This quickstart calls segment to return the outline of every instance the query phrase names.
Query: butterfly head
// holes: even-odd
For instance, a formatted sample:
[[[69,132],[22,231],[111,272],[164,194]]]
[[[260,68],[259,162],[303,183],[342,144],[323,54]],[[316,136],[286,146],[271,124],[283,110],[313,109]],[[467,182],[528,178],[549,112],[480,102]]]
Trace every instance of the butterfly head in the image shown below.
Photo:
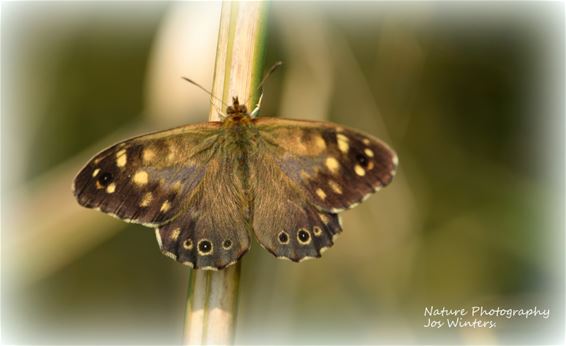
[[[228,106],[226,112],[229,117],[237,116],[248,115],[248,111],[246,105],[244,104],[240,104],[238,98],[239,97],[233,97],[233,102],[232,106]]]

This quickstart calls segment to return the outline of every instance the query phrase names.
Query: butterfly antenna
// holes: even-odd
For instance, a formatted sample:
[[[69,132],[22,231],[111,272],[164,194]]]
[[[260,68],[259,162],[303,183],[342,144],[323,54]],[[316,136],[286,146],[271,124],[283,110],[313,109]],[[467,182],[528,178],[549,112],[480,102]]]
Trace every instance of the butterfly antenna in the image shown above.
[[[259,84],[257,89],[260,93],[260,96],[257,104],[253,111],[251,113],[252,117],[254,117],[258,114],[261,104],[261,102],[263,98],[263,86],[265,82],[266,82],[273,72],[275,72],[279,67],[283,65],[283,61],[279,61],[272,65],[272,66],[265,75],[262,80]],[[251,95],[246,102],[246,104],[248,103],[251,98]]]
[[[219,98],[213,95],[210,91],[206,89],[202,86],[196,82],[186,77],[182,77],[184,80],[192,84],[202,90],[210,96],[211,100],[214,99],[218,101],[226,108],[229,106],[225,103]],[[221,112],[218,113],[222,114]]]
[[[273,65],[265,75],[264,77],[258,86],[258,90],[261,92],[263,92],[263,85],[271,75],[274,72],[281,66],[283,65],[283,63],[282,61],[278,61]]]

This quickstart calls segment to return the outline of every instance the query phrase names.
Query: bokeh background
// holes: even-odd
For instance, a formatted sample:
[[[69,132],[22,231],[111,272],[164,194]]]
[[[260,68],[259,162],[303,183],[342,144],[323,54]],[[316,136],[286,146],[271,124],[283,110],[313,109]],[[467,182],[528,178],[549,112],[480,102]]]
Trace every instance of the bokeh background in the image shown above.
[[[255,244],[243,261],[236,342],[243,344],[429,344],[558,344],[564,340],[564,4],[560,2],[515,3],[296,3],[274,2],[269,7],[265,65],[281,60],[286,64],[267,82],[262,114],[308,119],[326,119],[366,131],[385,140],[400,154],[400,169],[393,183],[360,206],[343,214],[344,233],[324,258],[298,264],[277,260]],[[210,88],[221,4],[138,2],[17,2],[2,4],[2,121],[1,125],[2,165],[2,342],[16,344],[181,344],[184,308],[189,270],[161,255],[152,230],[119,221],[76,204],[69,189],[74,175],[87,160],[101,149],[129,136],[208,119],[208,96],[179,78],[186,75]],[[430,306],[463,307],[551,308],[551,319],[498,319],[496,329],[425,329],[424,308]]]

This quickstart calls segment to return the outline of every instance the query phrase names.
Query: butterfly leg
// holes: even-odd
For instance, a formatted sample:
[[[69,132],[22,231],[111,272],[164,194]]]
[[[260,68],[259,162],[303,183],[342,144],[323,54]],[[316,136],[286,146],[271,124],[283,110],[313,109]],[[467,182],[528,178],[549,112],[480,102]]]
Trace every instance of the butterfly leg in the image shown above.
[[[255,107],[250,114],[251,117],[253,118],[257,117],[258,114],[261,107],[261,103],[263,98],[263,92],[261,92],[258,102]]]

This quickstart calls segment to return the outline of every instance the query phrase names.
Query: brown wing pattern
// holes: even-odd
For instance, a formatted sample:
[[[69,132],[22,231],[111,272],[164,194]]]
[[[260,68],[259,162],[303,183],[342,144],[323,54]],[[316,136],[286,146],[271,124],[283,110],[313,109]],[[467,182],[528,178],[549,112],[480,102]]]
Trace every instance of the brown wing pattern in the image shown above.
[[[331,212],[338,212],[356,205],[373,193],[391,182],[395,174],[397,166],[397,156],[385,143],[369,135],[331,123],[267,118],[255,119],[263,140],[272,147],[266,151],[271,153],[270,157],[277,162],[278,167],[294,182],[308,194],[310,200],[321,209]]]
[[[237,158],[227,153],[222,143],[225,138],[220,123],[211,122],[207,124],[188,126],[138,137],[117,144],[96,155],[81,171],[74,181],[74,194],[81,205],[90,208],[95,208],[129,222],[141,223],[151,227],[157,227],[156,234],[161,251],[169,257],[194,268],[215,269],[223,268],[237,261],[249,248],[249,232],[251,228],[249,195],[244,192],[242,171]]]
[[[270,155],[258,155],[252,162],[250,167],[252,186],[255,186],[253,229],[260,244],[277,257],[286,258],[297,262],[307,258],[320,257],[322,252],[333,245],[334,239],[341,230],[339,218],[336,214],[318,209],[310,202],[305,194],[280,168]]]
[[[204,175],[206,162],[210,160],[211,151],[207,150],[214,144],[218,134],[220,123],[207,123],[207,124],[187,126],[137,137],[119,143],[103,151],[90,160],[74,179],[73,189],[76,200],[84,207],[98,209],[128,222],[141,223],[152,227],[162,224],[171,219],[178,213],[180,205],[178,198],[189,193],[195,188]]]
[[[252,186],[256,186],[255,195],[253,229],[259,242],[276,256],[298,261],[306,258],[319,257],[324,250],[333,245],[333,241],[341,229],[337,213],[343,210],[354,206],[382,187],[390,183],[395,173],[397,162],[396,154],[379,140],[359,132],[328,123],[263,118],[255,120],[261,138],[257,145],[257,152],[252,155],[250,167]]]
[[[223,268],[237,261],[250,248],[249,231],[253,230],[260,244],[276,256],[296,261],[320,256],[323,251],[332,245],[341,228],[337,213],[362,201],[372,193],[391,182],[397,166],[397,156],[383,142],[360,132],[327,123],[279,119],[261,118],[252,120],[257,129],[250,132],[253,144],[249,147],[242,146],[234,134],[227,134],[221,123],[214,122],[183,127],[138,137],[116,144],[95,156],[77,175],[73,186],[75,197],[82,206],[98,209],[121,219],[154,227],[161,251],[166,255],[194,268],[213,269]]]
[[[206,269],[221,269],[236,262],[249,248],[250,244],[249,233],[251,229],[249,196],[244,193],[243,178],[238,170],[236,159],[225,155],[216,155],[214,159],[209,162],[201,182],[190,196],[183,202],[180,215],[170,222],[159,227],[156,231],[157,238],[162,252],[166,255],[184,264],[195,268]]]

